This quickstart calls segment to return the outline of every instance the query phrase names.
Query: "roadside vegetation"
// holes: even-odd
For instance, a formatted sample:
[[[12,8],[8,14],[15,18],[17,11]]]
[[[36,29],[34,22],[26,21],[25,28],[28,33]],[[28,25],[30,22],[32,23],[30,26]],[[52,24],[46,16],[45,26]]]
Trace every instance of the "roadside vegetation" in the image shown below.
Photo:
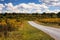
[[[25,20],[21,20],[13,19],[8,19],[6,20],[2,20],[0,23],[0,40],[54,40],[54,39],[45,33],[35,28],[28,24],[29,23]]]
[[[45,23],[42,25],[51,24],[48,26],[56,25],[57,28],[59,26],[60,29],[60,14],[59,16],[60,13],[57,14],[53,13],[45,13],[41,14],[35,13],[30,14],[26,13],[6,13],[4,14],[0,14],[0,40],[54,40],[54,39],[50,37],[50,36],[43,32],[35,28],[30,25],[29,25],[27,21],[36,21],[40,23]]]
[[[41,19],[37,21],[35,21],[35,22],[42,25],[51,27],[60,28],[60,18],[43,18],[45,19]]]

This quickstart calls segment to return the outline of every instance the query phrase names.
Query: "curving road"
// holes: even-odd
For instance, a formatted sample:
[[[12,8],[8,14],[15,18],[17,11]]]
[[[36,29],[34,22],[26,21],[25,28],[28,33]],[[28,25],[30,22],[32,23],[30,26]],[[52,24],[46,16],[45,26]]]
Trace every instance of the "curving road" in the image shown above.
[[[41,30],[46,33],[52,37],[56,40],[60,40],[60,28],[58,28],[48,27],[41,25],[38,24],[32,21],[28,21],[29,24],[38,29]]]

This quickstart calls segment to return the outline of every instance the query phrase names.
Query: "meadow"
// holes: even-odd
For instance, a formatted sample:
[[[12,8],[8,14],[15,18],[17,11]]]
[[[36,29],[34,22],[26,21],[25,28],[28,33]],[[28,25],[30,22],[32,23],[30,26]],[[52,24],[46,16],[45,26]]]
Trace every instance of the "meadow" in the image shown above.
[[[0,23],[0,30],[1,28],[0,33],[0,40],[54,40],[54,39],[50,37],[50,36],[43,32],[35,28],[28,24],[28,21],[24,20],[20,21],[21,20],[17,21],[16,19],[7,19],[7,24],[5,20],[2,20]]]
[[[36,13],[36,15],[30,14],[16,14],[12,13],[14,14],[0,14],[0,40],[55,40],[47,34],[40,30],[35,28],[28,24],[28,21],[36,21],[40,18]],[[39,18],[37,18],[38,16]],[[32,15],[33,15],[33,16],[32,17]]]
[[[36,21],[36,23],[46,26],[58,28],[60,28],[60,18],[43,18],[45,19],[40,19]]]

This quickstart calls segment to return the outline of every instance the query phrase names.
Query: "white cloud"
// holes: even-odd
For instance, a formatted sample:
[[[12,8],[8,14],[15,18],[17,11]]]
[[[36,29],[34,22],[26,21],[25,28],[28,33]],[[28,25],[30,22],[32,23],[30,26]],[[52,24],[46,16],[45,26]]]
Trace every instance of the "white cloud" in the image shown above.
[[[60,10],[57,9],[57,10],[53,10],[53,11],[49,10],[49,6],[47,6],[44,2],[43,4],[28,3],[27,5],[26,3],[22,3],[18,5],[15,5],[15,6],[12,3],[9,3],[4,5],[3,4],[0,4],[0,14],[3,11],[3,14],[4,12],[11,13],[15,12],[15,13],[37,13],[38,12],[38,13],[42,13],[42,12],[59,12]],[[55,5],[55,4],[54,4]],[[5,7],[5,8],[4,8]],[[4,9],[5,9],[5,10]],[[4,10],[4,11],[3,10]]]
[[[0,4],[0,10],[4,9],[2,8],[4,7],[6,7],[2,4]]]
[[[0,13],[2,13],[2,11],[5,6],[2,4],[0,4]]]
[[[39,0],[39,2],[42,2],[42,4],[45,4],[48,7],[48,9],[44,10],[44,12],[51,13],[52,12],[56,13],[59,12],[60,10],[59,10],[59,7],[60,7],[60,0]],[[54,9],[53,7],[57,8],[57,9]],[[49,9],[49,8],[51,8]],[[51,7],[52,7],[52,8]],[[53,9],[52,8],[53,8]],[[51,9],[51,10],[50,9]],[[53,9],[54,9],[54,10]]]
[[[14,7],[12,3],[7,3],[9,4],[5,4],[7,10],[12,10],[13,12]]]
[[[56,3],[52,3],[52,6],[55,6],[60,7],[60,2]]]
[[[60,0],[41,0],[41,2],[45,3],[46,5],[53,6],[60,6]],[[39,1],[40,1],[40,0],[39,0]]]
[[[39,12],[37,13],[41,12],[42,9],[44,9],[44,10],[49,8],[44,4],[41,4],[29,3],[28,4],[22,3],[18,5],[15,6],[11,3],[7,3],[9,4],[5,4],[6,8],[5,12],[11,12],[22,13],[20,12],[25,13],[34,13]]]
[[[44,12],[49,13],[56,13],[60,12],[60,10],[56,9],[56,10],[51,11],[53,10],[47,10]]]

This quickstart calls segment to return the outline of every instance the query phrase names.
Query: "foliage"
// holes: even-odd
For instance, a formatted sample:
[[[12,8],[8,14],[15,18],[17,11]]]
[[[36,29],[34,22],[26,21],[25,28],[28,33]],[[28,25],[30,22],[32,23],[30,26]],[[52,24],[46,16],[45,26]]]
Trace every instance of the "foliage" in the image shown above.
[[[2,34],[0,36],[2,35],[2,40],[4,40],[4,38],[8,40],[55,40],[48,35],[43,32],[35,28],[34,28],[28,24],[26,21],[35,21],[36,20],[40,21],[40,22],[44,22],[44,21],[47,22],[47,21],[45,21],[45,20],[49,20],[49,19],[44,19],[44,18],[60,18],[57,16],[58,14],[50,14],[50,13],[47,14],[47,13],[39,14],[39,13],[32,13],[32,14],[28,14],[28,13],[5,13],[5,14],[0,14],[0,34]],[[41,19],[44,19],[44,20],[41,21]],[[51,20],[49,22],[52,22]],[[57,23],[59,23],[59,21]],[[54,22],[54,21],[53,21]],[[6,36],[7,36],[7,37]],[[6,37],[6,38],[5,37]],[[0,39],[1,39],[1,38]]]

